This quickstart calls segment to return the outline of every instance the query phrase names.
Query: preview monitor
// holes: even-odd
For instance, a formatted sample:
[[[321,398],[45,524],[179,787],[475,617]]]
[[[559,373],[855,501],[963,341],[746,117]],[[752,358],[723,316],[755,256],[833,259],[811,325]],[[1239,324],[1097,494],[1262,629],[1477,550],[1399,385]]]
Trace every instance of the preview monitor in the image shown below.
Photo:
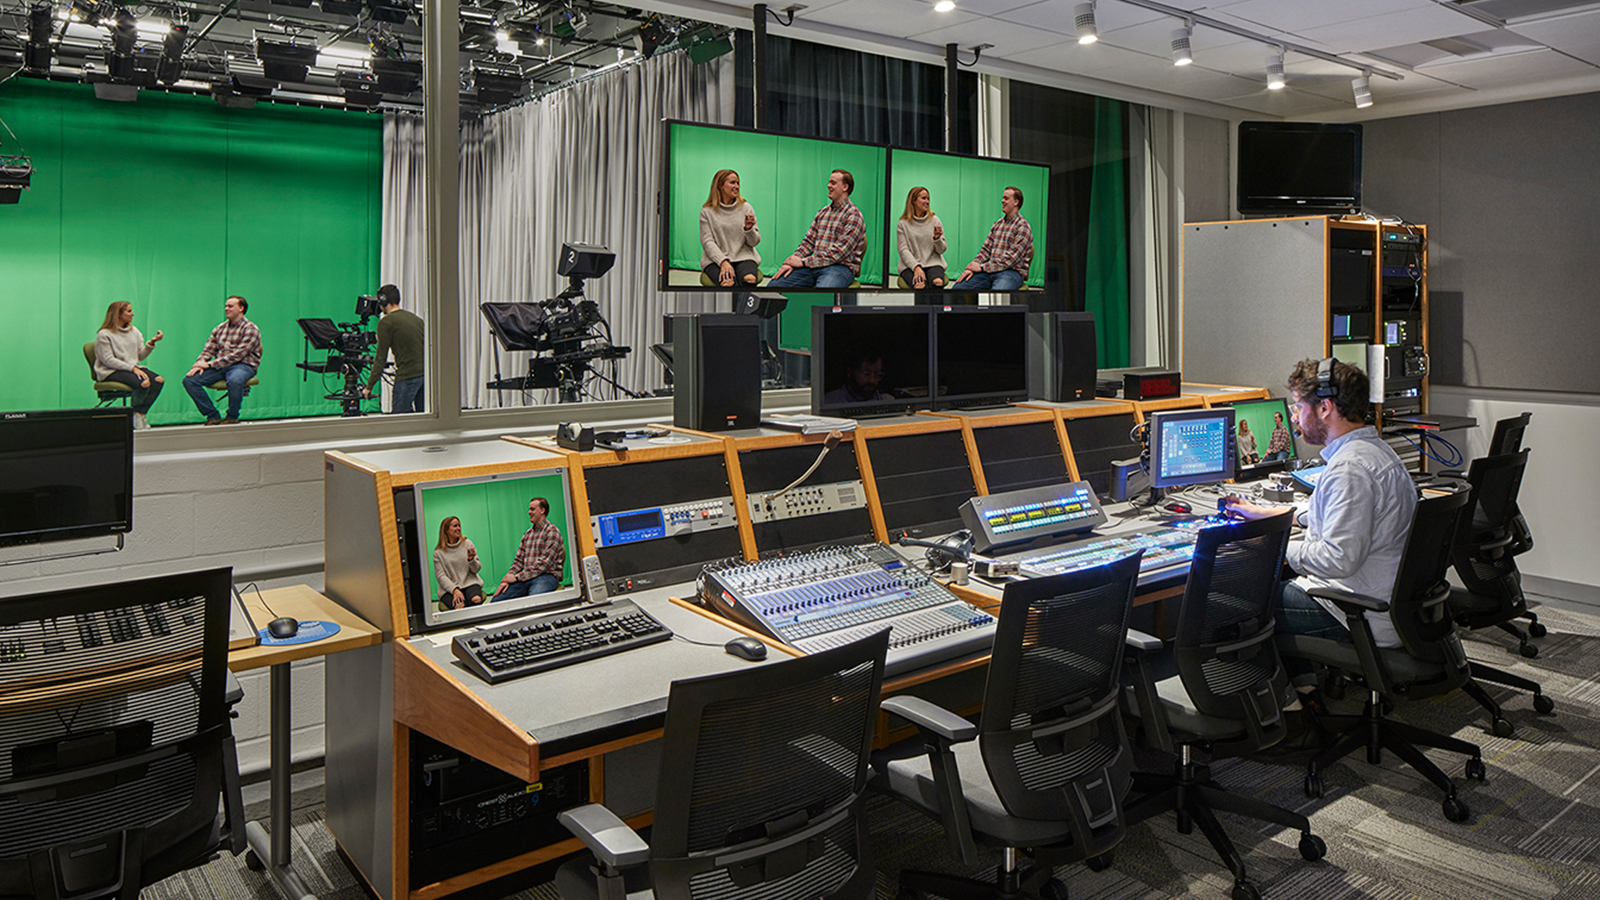
[[[889,152],[890,174],[885,205],[890,220],[882,244],[888,254],[888,279],[892,287],[909,289],[899,281],[907,261],[902,258],[899,243],[902,226],[910,233],[917,207],[912,190],[927,190],[927,213],[936,217],[945,243],[946,283],[953,282],[978,254],[993,225],[1003,217],[1002,194],[1009,186],[1019,191],[1023,205],[1016,211],[1027,221],[1033,237],[1033,253],[1024,286],[1041,290],[1045,282],[1045,248],[1049,203],[1050,168],[1043,164],[891,148]]]
[[[1149,418],[1150,473],[1152,488],[1160,489],[1198,484],[1212,484],[1226,481],[1234,477],[1236,466],[1233,436],[1235,420],[1234,408],[1221,408],[1153,412]]]
[[[133,466],[133,433],[131,413],[125,408],[0,413],[0,547],[124,534],[132,530]]]
[[[831,173],[838,168],[850,173],[853,186],[847,195],[863,216],[865,245],[854,289],[880,290],[885,287],[883,236],[888,228],[884,202],[889,150],[883,146],[794,136],[727,127],[667,121],[664,130],[662,195],[659,202],[661,259],[657,263],[661,290],[750,290],[765,286],[781,265],[800,245],[818,212],[831,203],[828,191]],[[751,256],[757,280],[725,286],[703,270],[708,252],[703,236],[732,257]],[[754,229],[744,230],[742,218],[725,223],[714,214],[721,210],[718,174],[732,171],[738,178],[737,198],[728,217],[745,210],[754,220]],[[785,292],[820,290],[832,293],[838,289],[784,288]],[[701,213],[707,213],[704,234]]]
[[[1242,214],[1331,214],[1360,212],[1362,193],[1362,124],[1338,124],[1246,121],[1239,124],[1237,160],[1237,208]]]
[[[917,306],[855,306],[845,307],[820,305],[812,308],[812,356],[811,407],[812,414],[855,418],[932,408],[931,383],[932,308]]]
[[[416,483],[412,492],[416,516],[412,549],[416,582],[412,584],[411,608],[425,630],[444,626],[455,627],[479,620],[504,618],[514,613],[558,607],[578,601],[581,595],[568,473],[564,467],[519,471]],[[494,599],[495,588],[511,568],[525,534],[531,527],[529,503],[535,498],[544,498],[550,507],[544,518],[559,530],[562,544],[561,573],[554,590],[512,599]],[[476,574],[482,581],[482,601],[456,610],[440,579],[439,559],[450,553],[446,524],[458,520],[462,541],[470,541],[480,566]]]
[[[1262,400],[1241,401],[1231,404],[1235,415],[1235,443],[1238,469],[1236,477],[1240,480],[1249,480],[1261,477],[1272,471],[1292,467],[1292,462],[1297,459],[1297,450],[1287,401],[1282,397]]]
[[[935,348],[933,385],[935,410],[1001,406],[1028,399],[1028,307],[1018,306],[953,306],[934,309]]]

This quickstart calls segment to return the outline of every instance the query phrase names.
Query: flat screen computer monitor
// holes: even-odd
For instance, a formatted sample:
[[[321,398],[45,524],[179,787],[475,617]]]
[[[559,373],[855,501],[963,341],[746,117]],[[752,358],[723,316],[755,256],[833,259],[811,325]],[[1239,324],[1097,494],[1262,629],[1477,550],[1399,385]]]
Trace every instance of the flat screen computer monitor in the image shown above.
[[[1234,434],[1237,457],[1237,479],[1248,480],[1262,477],[1271,472],[1291,468],[1298,455],[1287,401],[1281,397],[1262,400],[1242,401],[1231,404],[1235,414]]]
[[[818,306],[812,308],[812,367],[811,408],[813,414],[851,418],[893,414],[931,407],[931,366],[932,308],[913,306],[870,306],[840,307]]]
[[[1150,470],[1152,488],[1160,489],[1190,485],[1219,483],[1233,478],[1236,470],[1234,444],[1235,409],[1220,408],[1155,412],[1149,416]]]
[[[132,530],[133,439],[132,418],[127,409],[91,409],[32,412],[7,412],[0,419],[0,547],[122,534]]]
[[[456,627],[474,621],[503,618],[515,613],[568,605],[581,599],[572,508],[566,468],[550,468],[416,483],[413,490],[416,515],[413,568],[420,583],[413,584],[412,610],[425,628]],[[561,574],[556,590],[515,599],[492,600],[491,595],[514,561],[525,532],[530,528],[529,502],[539,496],[549,503],[548,521],[560,530],[564,551]],[[481,564],[484,603],[453,610],[441,600],[443,593],[433,555],[442,538],[441,527],[451,516],[460,520],[463,538],[471,540]]]
[[[934,409],[954,409],[1002,405],[1028,399],[1028,307],[1018,306],[957,306],[940,308],[935,314],[936,350],[934,360]]]

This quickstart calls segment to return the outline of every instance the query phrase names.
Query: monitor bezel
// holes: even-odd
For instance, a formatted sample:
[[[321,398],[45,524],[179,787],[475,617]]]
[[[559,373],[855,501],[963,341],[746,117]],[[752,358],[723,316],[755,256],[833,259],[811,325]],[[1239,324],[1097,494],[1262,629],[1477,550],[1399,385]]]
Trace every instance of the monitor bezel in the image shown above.
[[[22,546],[129,534],[133,529],[134,495],[133,466],[134,436],[132,411],[127,408],[86,408],[82,409],[4,412],[0,420],[0,428],[8,428],[12,425],[50,420],[68,420],[85,421],[93,419],[122,418],[124,427],[117,432],[122,439],[122,464],[120,468],[124,491],[120,519],[73,525],[68,527],[19,531],[6,530],[0,524],[0,547]]]
[[[1232,407],[1219,406],[1198,409],[1157,411],[1149,414],[1150,480],[1152,489],[1165,489],[1204,484],[1220,484],[1234,479],[1237,469],[1237,452],[1234,437],[1235,413]],[[1210,420],[1222,417],[1226,424],[1227,445],[1224,455],[1224,466],[1222,472],[1206,472],[1167,477],[1160,472],[1160,462],[1162,458],[1163,424]]]
[[[1029,399],[1027,359],[1029,338],[1028,307],[1024,305],[948,305],[929,307],[934,310],[930,347],[932,370],[930,374],[930,392],[936,412],[982,407],[1011,405]],[[1018,339],[1015,356],[1020,383],[1010,391],[972,393],[941,396],[937,394],[940,383],[939,330],[948,323],[954,323],[958,317],[998,314],[1015,316],[1019,322]]]
[[[934,335],[933,307],[921,306],[884,305],[848,306],[818,304],[812,308],[811,349],[811,411],[813,415],[853,418],[892,415],[933,408],[933,380],[936,346]],[[826,318],[834,316],[864,317],[868,315],[885,315],[921,318],[924,322],[926,368],[921,377],[922,386],[928,391],[925,399],[903,398],[870,401],[848,405],[824,403],[827,384],[825,377],[829,356],[823,323]]]
[[[1247,177],[1237,177],[1236,207],[1241,215],[1322,214],[1356,213],[1362,209],[1362,178],[1363,128],[1361,123],[1324,123],[1268,121],[1241,121],[1236,132],[1239,147],[1236,176],[1245,170],[1262,151],[1251,145],[1252,136],[1268,134],[1326,135],[1343,134],[1353,137],[1353,156],[1349,171],[1350,180],[1349,191],[1338,195],[1272,194],[1250,190],[1255,185]]]
[[[413,618],[419,622],[418,631],[426,632],[507,618],[574,605],[583,600],[583,590],[576,572],[580,562],[577,550],[571,478],[567,466],[554,466],[417,482],[412,487],[412,497],[415,513],[415,544],[411,549],[415,555],[421,582],[412,603]],[[561,528],[566,554],[563,573],[572,583],[551,592],[492,603],[489,599],[493,586],[486,578],[484,588],[485,600],[482,604],[459,610],[438,611],[429,568],[433,550],[431,529],[427,528],[425,497],[430,489],[476,484],[553,477],[560,478],[563,501],[563,521],[556,524]]]

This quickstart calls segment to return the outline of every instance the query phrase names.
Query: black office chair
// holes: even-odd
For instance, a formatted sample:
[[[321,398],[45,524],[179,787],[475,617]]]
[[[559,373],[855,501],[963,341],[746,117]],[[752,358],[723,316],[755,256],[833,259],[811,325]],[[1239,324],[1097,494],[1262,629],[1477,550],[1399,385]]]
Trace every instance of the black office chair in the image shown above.
[[[144,886],[210,860],[219,851],[243,852],[245,837],[236,753],[225,705],[230,571],[222,569],[0,600],[0,804],[0,896],[58,900],[133,900]]]
[[[888,639],[888,630],[832,650],[758,667],[674,682],[670,688],[651,841],[648,845],[603,805],[591,804],[561,813],[558,820],[584,842],[593,855],[562,866],[555,883],[564,900],[619,900],[645,890],[675,900],[767,900],[830,898],[865,900],[872,894],[875,876],[862,801]]]
[[[886,789],[942,822],[955,857],[964,868],[975,864],[977,842],[1003,846],[1004,856],[993,883],[935,872],[901,871],[901,898],[930,893],[952,900],[1023,897],[1064,900],[1067,889],[1054,875],[1054,866],[1080,861],[1103,869],[1124,830],[1121,800],[1128,789],[1132,762],[1117,704],[1124,642],[1141,553],[1100,567],[1006,585],[1000,611],[980,722],[977,726],[920,698],[901,696],[886,700],[882,708],[918,726],[927,754],[886,763]],[[1036,863],[1029,871],[1020,868],[1018,851],[1027,851]]]
[[[1448,609],[1449,586],[1445,580],[1454,538],[1464,519],[1470,497],[1467,491],[1423,498],[1418,504],[1390,602],[1332,589],[1314,589],[1311,595],[1331,600],[1345,614],[1353,643],[1301,635],[1280,635],[1275,638],[1280,652],[1335,668],[1363,682],[1370,693],[1361,716],[1331,715],[1320,718],[1323,728],[1346,733],[1309,763],[1303,789],[1309,798],[1324,794],[1323,770],[1337,760],[1363,746],[1369,763],[1380,764],[1383,748],[1391,750],[1444,792],[1443,812],[1450,821],[1466,821],[1471,811],[1457,796],[1453,781],[1419,749],[1419,745],[1464,754],[1466,776],[1482,781],[1487,775],[1478,745],[1388,718],[1384,709],[1391,698],[1421,699],[1446,693],[1471,684],[1471,669]],[[1388,612],[1402,642],[1401,648],[1378,649],[1364,612]]]
[[[1493,457],[1514,454],[1521,450],[1523,438],[1531,420],[1531,413],[1524,412],[1516,416],[1497,421],[1485,457]],[[1512,540],[1505,547],[1506,553],[1513,557],[1521,555],[1532,549],[1534,541],[1526,519],[1513,497],[1510,512],[1508,530]],[[1528,621],[1527,636],[1531,638],[1544,637],[1547,633],[1546,627],[1538,621],[1538,615],[1530,610],[1525,610],[1517,616]],[[1440,474],[1463,479],[1465,475],[1460,469]]]
[[[1179,755],[1171,774],[1134,773],[1134,790],[1142,794],[1129,802],[1125,812],[1129,825],[1175,811],[1179,833],[1189,834],[1196,823],[1233,874],[1235,900],[1257,900],[1260,891],[1248,880],[1245,863],[1214,814],[1219,810],[1300,830],[1299,852],[1306,860],[1320,860],[1326,853],[1325,841],[1311,832],[1307,817],[1262,801],[1223,790],[1211,780],[1209,765],[1196,762],[1195,751],[1209,749],[1212,758],[1247,755],[1280,742],[1287,734],[1282,708],[1290,687],[1273,642],[1273,610],[1292,522],[1289,512],[1266,519],[1208,528],[1198,534],[1174,640],[1165,653],[1157,640],[1130,638],[1132,686],[1129,706],[1147,746]]]
[[[1470,629],[1497,627],[1517,637],[1522,657],[1536,658],[1538,650],[1512,621],[1528,612],[1510,547],[1515,539],[1514,528],[1515,502],[1530,451],[1525,451],[1473,460],[1466,477],[1470,488],[1470,525],[1463,528],[1452,551],[1452,564],[1464,587],[1450,591],[1449,610],[1459,626]],[[1474,683],[1485,681],[1531,692],[1535,711],[1549,715],[1555,706],[1538,683],[1485,664],[1472,665]],[[1496,702],[1480,689],[1472,694],[1492,715],[1493,733],[1508,738],[1514,730]]]

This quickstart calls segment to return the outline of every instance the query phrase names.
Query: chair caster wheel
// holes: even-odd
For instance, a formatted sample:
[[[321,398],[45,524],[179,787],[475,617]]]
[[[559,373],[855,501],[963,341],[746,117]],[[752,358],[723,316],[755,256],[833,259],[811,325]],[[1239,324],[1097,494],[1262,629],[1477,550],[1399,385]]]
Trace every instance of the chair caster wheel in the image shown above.
[[[1492,732],[1495,736],[1504,738],[1511,737],[1515,730],[1513,725],[1509,720],[1502,717],[1494,717],[1492,724]]]
[[[1547,628],[1542,623],[1534,622],[1528,625],[1527,629],[1528,633],[1531,637],[1538,638],[1544,637],[1548,632]]]
[[[1536,694],[1533,699],[1533,706],[1537,713],[1548,715],[1553,714],[1555,707],[1553,700],[1546,695],[1540,694]]]
[[[247,868],[252,871],[264,871],[265,866],[259,856],[252,850],[247,850],[244,856],[245,863]]]
[[[1109,851],[1105,853],[1090,857],[1085,860],[1085,864],[1091,871],[1096,872],[1103,871],[1108,868],[1113,864],[1113,853]]]
[[[1323,795],[1325,791],[1325,787],[1323,779],[1321,775],[1317,773],[1308,773],[1305,777],[1303,785],[1303,789],[1306,796],[1311,799],[1320,799]]]
[[[1524,643],[1519,646],[1519,652],[1522,657],[1531,659],[1537,657],[1539,652],[1538,647]]]
[[[1261,900],[1261,893],[1251,882],[1241,881],[1235,883],[1232,892],[1232,900]]]
[[[1068,891],[1066,885],[1060,879],[1052,877],[1043,884],[1040,889],[1041,900],[1068,900]]]
[[[1325,857],[1327,849],[1324,839],[1314,834],[1306,833],[1300,839],[1298,848],[1302,858],[1308,861],[1318,861]]]
[[[1481,782],[1486,781],[1486,767],[1481,757],[1469,757],[1465,762],[1464,771],[1467,778]]]
[[[1442,805],[1445,817],[1450,821],[1458,823],[1464,822],[1470,817],[1470,812],[1467,806],[1454,795],[1445,798]]]

